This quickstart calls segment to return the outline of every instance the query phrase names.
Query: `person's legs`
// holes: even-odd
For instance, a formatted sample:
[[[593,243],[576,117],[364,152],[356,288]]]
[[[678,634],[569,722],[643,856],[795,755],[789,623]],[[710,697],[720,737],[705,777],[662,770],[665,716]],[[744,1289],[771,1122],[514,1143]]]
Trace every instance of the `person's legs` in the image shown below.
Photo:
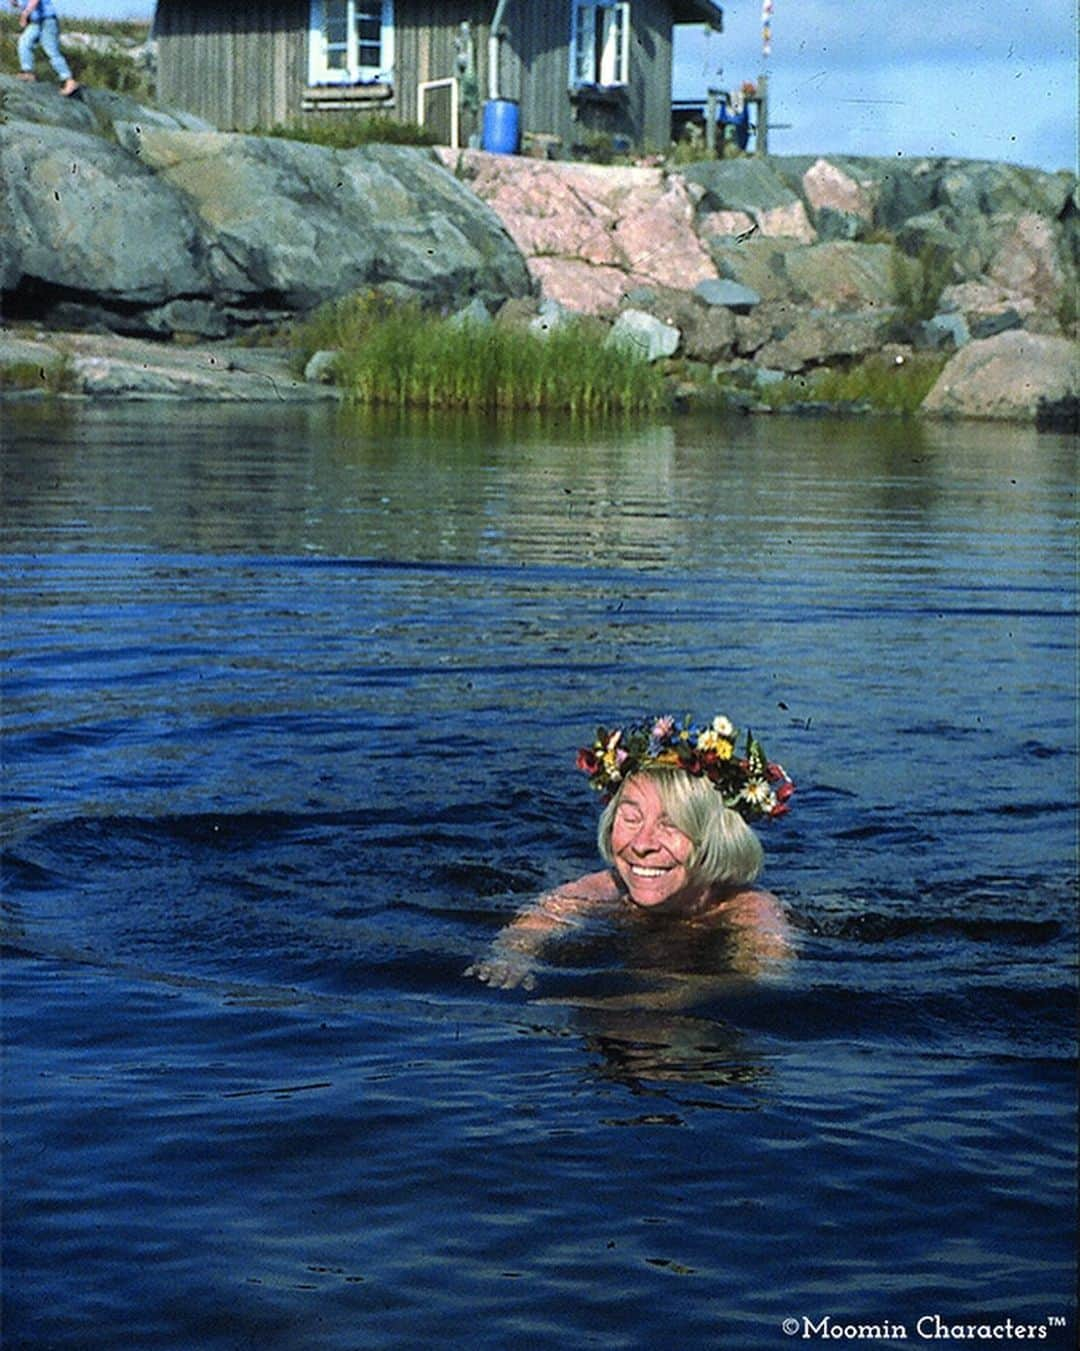
[[[34,48],[41,39],[41,23],[27,23],[20,33],[17,46],[20,69],[20,78],[34,78]]]
[[[43,19],[40,25],[42,49],[60,81],[66,84],[73,82],[72,72],[60,49],[59,40],[59,23],[56,17]]]

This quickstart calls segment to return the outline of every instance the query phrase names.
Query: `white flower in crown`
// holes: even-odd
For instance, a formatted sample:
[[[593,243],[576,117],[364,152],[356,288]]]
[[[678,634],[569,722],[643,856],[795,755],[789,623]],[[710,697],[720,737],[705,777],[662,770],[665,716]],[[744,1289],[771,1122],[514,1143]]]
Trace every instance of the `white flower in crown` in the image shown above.
[[[712,722],[712,730],[719,736],[728,739],[734,739],[736,733],[736,729],[729,719],[722,715],[717,715]]]
[[[745,786],[740,796],[755,808],[763,812],[769,812],[776,804],[775,796],[770,786],[762,780],[753,780]]]

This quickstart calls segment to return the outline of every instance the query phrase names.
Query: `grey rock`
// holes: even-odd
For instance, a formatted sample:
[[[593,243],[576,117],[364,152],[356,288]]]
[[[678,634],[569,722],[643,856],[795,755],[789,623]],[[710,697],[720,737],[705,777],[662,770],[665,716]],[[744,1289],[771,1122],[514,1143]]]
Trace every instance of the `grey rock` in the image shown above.
[[[289,141],[220,133],[179,133],[150,127],[142,133],[142,162],[152,164],[159,175],[192,203],[215,245],[215,279],[221,288],[278,294],[287,308],[305,311],[330,298],[388,280],[403,283],[430,303],[449,304],[469,292],[496,303],[509,295],[526,294],[532,286],[523,260],[492,212],[454,179],[429,152],[408,147],[372,146],[346,152]]]
[[[753,215],[789,205],[800,198],[770,166],[769,162],[758,158],[743,158],[725,161],[704,161],[683,169],[683,178],[703,189],[700,210],[741,210]]]
[[[223,338],[228,335],[230,327],[227,314],[209,299],[178,298],[147,310],[141,316],[132,331],[153,333],[163,337],[179,334],[190,334],[205,338]]]
[[[400,290],[403,296],[448,309],[474,296],[489,307],[533,291],[525,261],[493,212],[447,171],[430,150],[378,145],[346,152],[271,138],[222,134],[185,115],[145,107],[107,91],[89,90],[77,101],[9,79],[0,84],[0,94],[10,93],[0,152],[0,194],[10,222],[0,236],[0,279],[12,309],[55,322],[135,334],[220,336],[250,324],[278,321],[359,289]]]
[[[767,343],[757,351],[755,359],[763,366],[793,372],[828,363],[833,360],[858,358],[879,349],[887,339],[891,315],[889,311],[871,310],[848,313],[813,311],[799,313],[789,331],[782,336]]]
[[[649,302],[632,308],[642,308],[663,323],[679,331],[682,336],[681,351],[688,361],[712,365],[732,354],[735,341],[735,314],[723,305],[708,305],[695,293],[657,286],[648,288]]]
[[[745,313],[761,302],[761,296],[751,288],[731,279],[722,278],[704,280],[696,285],[693,292],[708,306],[722,306],[739,313]]]
[[[970,341],[972,336],[963,315],[956,313],[941,313],[919,325],[915,332],[915,345],[924,350],[942,351],[959,349]]]
[[[479,297],[473,297],[466,306],[454,313],[450,318],[448,322],[451,327],[457,329],[486,327],[492,324],[492,317],[487,307]]]
[[[628,309],[621,312],[616,319],[606,340],[609,345],[625,347],[638,353],[643,359],[652,362],[674,355],[678,348],[681,337],[680,331],[642,310]]]
[[[306,382],[316,384],[332,384],[340,361],[340,352],[332,349],[321,349],[313,354],[305,366],[303,375]]]
[[[0,176],[9,213],[8,237],[15,247],[17,273],[37,286],[134,305],[157,305],[177,296],[210,296],[211,283],[201,247],[199,223],[183,199],[145,167],[117,146],[91,133],[55,125],[8,121],[0,150]]]
[[[540,302],[537,313],[530,319],[527,326],[529,331],[535,336],[542,338],[572,322],[574,318],[571,312],[553,298],[546,298]]]
[[[981,274],[992,251],[992,230],[986,218],[976,215],[961,217],[949,208],[938,208],[912,217],[899,226],[895,233],[898,246],[910,256],[924,259],[930,256],[947,258],[957,279],[963,280],[976,277]]]
[[[722,237],[714,237],[706,240],[710,254],[720,278],[737,282],[758,294],[763,303],[777,301],[782,302],[793,298],[793,290],[786,266],[786,258],[792,253],[807,246],[793,240],[755,237],[741,243]]]
[[[834,241],[860,241],[866,233],[866,223],[863,218],[854,212],[844,211],[829,207],[822,207],[816,212],[814,222],[821,242]]]
[[[80,391],[88,397],[105,400],[168,400],[232,402],[307,402],[338,399],[339,391],[327,386],[307,383],[290,370],[288,353],[270,349],[230,348],[220,344],[192,347],[122,337],[75,334],[65,340],[72,353],[72,365]]]
[[[631,308],[649,308],[657,302],[657,292],[653,287],[645,286],[634,286],[624,294],[624,302]]]
[[[62,365],[65,359],[64,355],[58,348],[46,341],[23,337],[0,330],[0,386],[3,386],[3,372],[5,367],[17,366],[24,367],[38,367],[41,373],[42,385],[46,383],[49,372]]]
[[[877,306],[892,306],[894,292],[892,250],[888,244],[832,242],[803,247],[789,251],[784,257],[784,266],[793,297],[815,308],[838,310],[857,310]]]
[[[977,161],[950,161],[943,165],[936,193],[938,202],[965,216],[1034,212],[1055,218],[1061,215],[1075,184],[1075,177],[1067,173],[1052,173],[1006,163]]]
[[[970,332],[972,340],[982,340],[1023,327],[1023,317],[1012,307],[1000,311],[972,318]]]

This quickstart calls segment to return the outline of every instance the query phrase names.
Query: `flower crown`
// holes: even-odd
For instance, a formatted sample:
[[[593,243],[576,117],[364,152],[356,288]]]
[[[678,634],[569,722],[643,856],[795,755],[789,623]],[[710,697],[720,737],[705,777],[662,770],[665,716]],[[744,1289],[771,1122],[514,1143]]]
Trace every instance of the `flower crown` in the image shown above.
[[[598,727],[593,745],[578,750],[576,765],[589,776],[590,786],[610,799],[627,777],[648,766],[669,766],[709,780],[721,794],[725,805],[736,811],[747,821],[780,816],[788,811],[788,801],[796,787],[780,765],[768,761],[760,743],[748,731],[744,755],[737,758],[735,751],[737,730],[725,716],[717,716],[705,727],[695,726],[688,717],[680,727],[672,716],[660,716],[617,728]]]

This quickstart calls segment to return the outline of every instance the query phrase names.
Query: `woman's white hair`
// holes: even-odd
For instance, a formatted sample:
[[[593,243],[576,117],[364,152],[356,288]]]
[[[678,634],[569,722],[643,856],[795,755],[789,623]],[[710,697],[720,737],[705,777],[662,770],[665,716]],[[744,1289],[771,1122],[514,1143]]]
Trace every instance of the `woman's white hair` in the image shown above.
[[[611,839],[615,815],[627,784],[639,775],[646,775],[656,788],[665,814],[673,825],[690,839],[693,846],[687,869],[697,882],[730,887],[747,885],[760,874],[764,861],[763,849],[755,833],[739,813],[724,804],[720,793],[708,779],[691,775],[681,769],[663,766],[646,766],[621,784],[600,818],[597,837],[600,853],[609,864],[614,862]]]

